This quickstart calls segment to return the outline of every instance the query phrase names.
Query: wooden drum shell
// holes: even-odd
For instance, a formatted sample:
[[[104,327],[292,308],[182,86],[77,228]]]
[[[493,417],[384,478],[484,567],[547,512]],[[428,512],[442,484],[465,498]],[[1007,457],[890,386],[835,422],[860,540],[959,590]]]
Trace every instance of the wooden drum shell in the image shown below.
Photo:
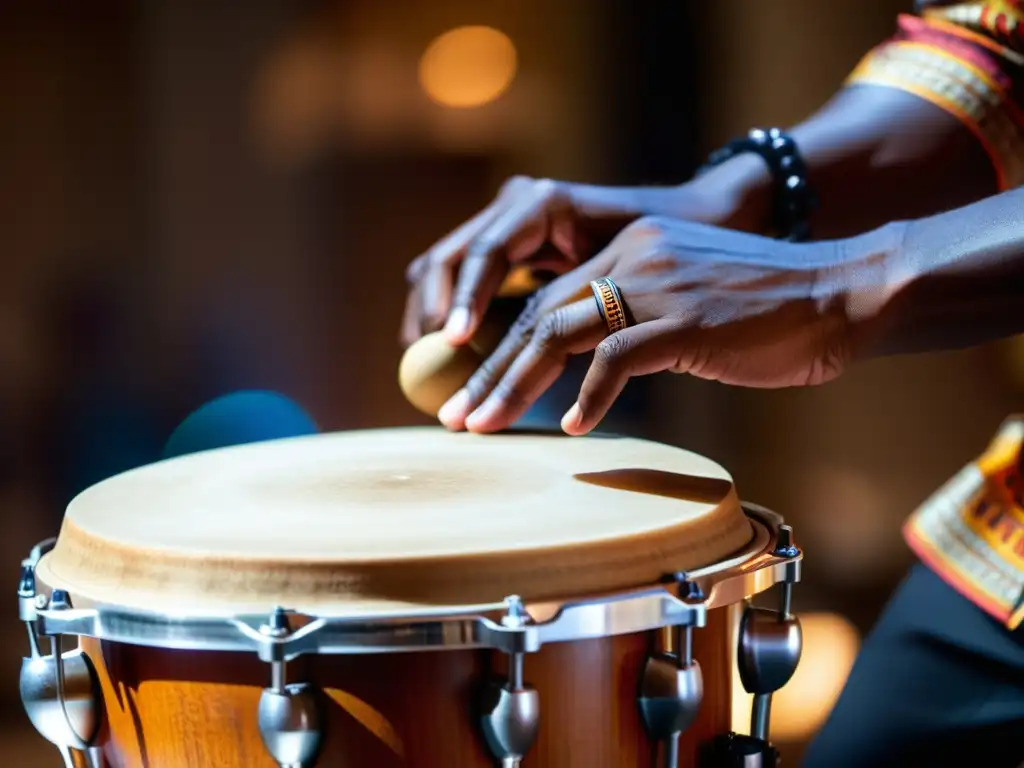
[[[318,766],[341,768],[493,768],[480,732],[476,705],[482,685],[492,673],[504,676],[505,660],[501,653],[465,650],[303,657],[289,665],[291,681],[307,681],[323,691],[328,725]],[[81,645],[96,666],[102,689],[105,713],[99,743],[111,768],[277,768],[261,742],[256,712],[261,691],[269,682],[270,668],[253,654],[159,649],[81,638]],[[657,631],[613,637],[546,645],[525,659],[525,680],[539,690],[541,721],[538,739],[523,765],[538,768],[651,768],[657,746],[647,737],[637,706],[642,667],[658,638]],[[694,654],[703,669],[704,697],[699,717],[681,739],[681,768],[693,768],[698,745],[731,728],[735,630],[734,612],[727,607],[709,611],[707,626],[694,632]]]

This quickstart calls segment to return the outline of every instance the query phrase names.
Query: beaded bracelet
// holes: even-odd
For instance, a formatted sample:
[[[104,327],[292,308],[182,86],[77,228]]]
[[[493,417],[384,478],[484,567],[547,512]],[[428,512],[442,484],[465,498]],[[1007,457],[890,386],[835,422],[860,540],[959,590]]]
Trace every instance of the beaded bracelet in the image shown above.
[[[777,237],[793,241],[806,240],[810,234],[809,215],[818,202],[807,180],[807,167],[794,140],[777,128],[764,129],[752,129],[745,138],[736,139],[711,154],[701,172],[718,165],[740,154],[751,152],[760,156],[768,165],[774,180],[775,192],[773,206],[773,222]]]

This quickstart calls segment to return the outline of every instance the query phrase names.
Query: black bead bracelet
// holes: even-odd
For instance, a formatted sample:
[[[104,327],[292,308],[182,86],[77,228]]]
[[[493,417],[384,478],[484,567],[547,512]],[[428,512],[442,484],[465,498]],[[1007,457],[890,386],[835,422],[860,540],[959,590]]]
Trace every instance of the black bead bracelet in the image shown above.
[[[774,182],[773,221],[776,236],[793,241],[805,241],[810,235],[809,216],[817,203],[817,199],[807,180],[807,166],[794,140],[777,128],[751,130],[746,137],[735,139],[711,154],[702,172],[743,153],[753,153],[759,155],[769,167]]]

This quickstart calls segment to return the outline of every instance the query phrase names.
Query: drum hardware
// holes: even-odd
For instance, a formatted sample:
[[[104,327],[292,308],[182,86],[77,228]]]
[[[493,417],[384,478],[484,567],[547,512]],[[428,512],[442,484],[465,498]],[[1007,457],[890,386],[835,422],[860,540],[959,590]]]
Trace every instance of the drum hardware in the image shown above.
[[[705,597],[700,601],[685,600],[663,585],[563,601],[543,601],[526,607],[533,620],[517,627],[501,621],[507,610],[506,602],[423,610],[414,614],[383,611],[361,615],[319,617],[288,611],[296,630],[280,637],[260,631],[267,615],[252,616],[168,614],[108,604],[58,611],[33,606],[31,622],[41,636],[65,635],[93,637],[98,640],[169,649],[254,652],[266,663],[276,659],[290,660],[304,654],[351,654],[453,649],[497,650],[507,654],[536,651],[545,643],[576,641],[685,625],[704,626],[706,611],[736,603],[782,582],[799,582],[802,555],[798,548],[793,556],[778,554],[782,517],[758,505],[743,503],[756,534],[748,546],[725,561],[689,572],[689,579]],[[36,563],[29,557],[26,568],[34,569]]]
[[[67,768],[75,768],[74,753],[83,753],[88,768],[104,768],[101,750],[91,747],[102,721],[101,693],[92,664],[80,649],[62,653],[62,635],[50,635],[50,654],[43,655],[35,623],[37,612],[44,609],[57,614],[73,609],[67,592],[55,589],[49,599],[37,593],[34,567],[39,558],[52,548],[55,539],[37,545],[28,559],[23,561],[19,587],[19,617],[27,627],[30,655],[22,661],[19,683],[20,693],[26,714],[38,732],[57,747]]]
[[[261,738],[268,752],[281,768],[309,768],[314,765],[322,743],[325,720],[320,700],[315,689],[307,683],[288,683],[285,658],[275,658],[269,661],[271,668],[271,685],[262,691],[258,709],[258,722]],[[268,637],[283,638],[291,633],[288,614],[279,606],[271,612],[268,622],[260,627],[260,632]]]
[[[532,747],[537,735],[540,719],[540,700],[538,691],[524,681],[524,651],[509,652],[509,670],[507,680],[503,682],[495,680],[490,683],[483,697],[483,714],[481,722],[484,737],[490,751],[497,761],[499,768],[519,768],[523,759]],[[521,628],[527,625],[529,618],[519,596],[510,596],[506,599],[507,613],[501,620],[502,625],[511,628]]]
[[[780,757],[777,751],[765,741],[751,736],[731,733],[717,737],[701,748],[698,765],[702,768],[775,768],[779,763]]]
[[[513,596],[500,603],[404,611],[363,611],[356,613],[318,615],[315,609],[275,610],[261,615],[179,611],[161,612],[95,601],[75,609],[43,565],[36,585],[36,563],[54,544],[44,541],[23,564],[19,606],[36,654],[42,636],[56,642],[50,687],[61,673],[65,682],[53,708],[63,729],[55,740],[30,713],[38,730],[63,750],[68,766],[72,749],[86,754],[95,768],[103,766],[98,747],[84,751],[96,736],[101,713],[97,681],[88,656],[79,652],[57,655],[61,636],[69,635],[135,646],[204,651],[250,652],[270,665],[270,686],[262,692],[258,717],[263,746],[281,766],[309,766],[321,748],[324,717],[316,687],[287,684],[287,663],[304,654],[375,654],[411,651],[473,649],[499,651],[509,656],[509,675],[489,689],[481,724],[488,745],[500,768],[516,768],[534,746],[539,724],[539,695],[524,679],[525,656],[548,644],[654,631],[665,637],[641,674],[638,702],[649,733],[663,741],[664,765],[675,766],[683,758],[678,736],[690,726],[700,706],[701,670],[692,653],[693,629],[706,626],[708,611],[735,604],[784,581],[782,612],[769,612],[778,626],[789,614],[790,584],[799,580],[802,555],[778,515],[756,506],[743,504],[755,534],[747,546],[722,561],[670,578],[671,583],[561,600],[525,602]],[[745,617],[743,639],[749,647],[745,685],[756,696],[763,688],[768,696],[788,680],[793,668],[781,679],[769,656],[756,646],[764,646],[762,619]],[[80,700],[93,715],[92,730],[74,720]],[[75,653],[87,673],[73,670]],[[733,736],[730,744],[746,744],[749,737]],[[89,695],[80,699],[72,693],[81,685]],[[23,671],[23,698],[27,710],[36,704],[25,696]],[[768,712],[764,709],[764,732],[767,736]]]
[[[790,680],[798,665],[802,651],[802,634],[799,620],[791,611],[793,579],[787,578],[780,582],[780,605],[778,610],[755,607],[747,602],[739,628],[738,670],[744,689],[754,697],[749,737],[731,733],[714,740],[702,753],[701,768],[774,768],[780,759],[778,753],[770,744],[770,717],[772,696]],[[796,557],[800,551],[793,543],[792,527],[780,525],[773,554],[780,557]]]
[[[799,620],[791,611],[792,582],[784,581],[781,585],[780,608],[776,611],[747,605],[740,625],[738,662],[741,681],[746,691],[754,696],[750,736],[768,741],[772,694],[788,682],[797,668],[802,650],[802,635]],[[794,550],[791,526],[783,525],[780,529],[775,553],[783,556]]]
[[[700,665],[693,657],[693,638],[694,624],[668,627],[660,635],[662,647],[647,659],[640,682],[639,706],[646,729],[652,738],[659,742],[660,764],[666,768],[677,768],[679,764],[679,738],[692,724],[699,712],[703,698],[703,679]],[[677,584],[680,598],[689,601],[702,601],[705,597],[699,586],[690,580],[685,573],[677,573],[668,578]],[[705,616],[701,616],[700,627],[704,624]]]

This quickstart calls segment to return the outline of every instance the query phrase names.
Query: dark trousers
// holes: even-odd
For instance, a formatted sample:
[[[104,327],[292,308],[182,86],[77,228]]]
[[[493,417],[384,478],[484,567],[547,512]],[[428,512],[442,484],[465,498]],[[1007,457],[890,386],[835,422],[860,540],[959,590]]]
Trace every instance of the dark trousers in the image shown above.
[[[926,566],[917,565],[902,584],[867,639],[846,686],[824,728],[808,750],[803,765],[807,768],[910,768],[937,765],[960,765],[981,768],[1018,768],[1024,760],[1024,628],[1011,632],[962,596]]]

